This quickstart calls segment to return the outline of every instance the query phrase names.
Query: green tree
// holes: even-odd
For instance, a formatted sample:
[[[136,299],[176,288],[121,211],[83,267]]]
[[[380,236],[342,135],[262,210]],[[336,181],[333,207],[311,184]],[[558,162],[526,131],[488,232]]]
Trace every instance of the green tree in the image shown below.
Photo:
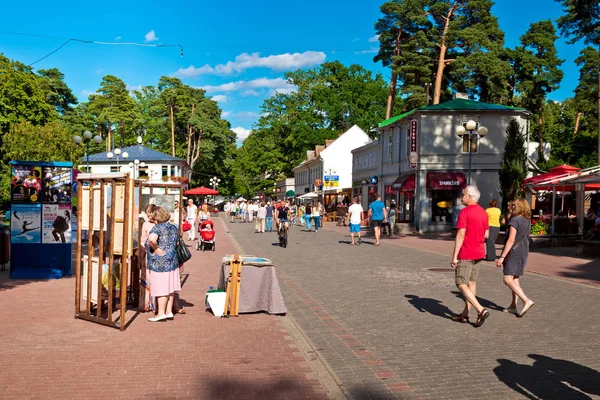
[[[380,8],[383,15],[375,25],[375,30],[378,36],[380,45],[378,54],[374,58],[374,62],[381,62],[383,66],[391,68],[391,76],[388,94],[386,114],[386,119],[392,117],[396,96],[398,80],[402,83],[403,93],[418,93],[422,97],[424,91],[423,84],[431,81],[432,58],[430,52],[422,50],[432,48],[423,31],[428,30],[431,24],[427,18],[426,7],[428,0],[395,0],[384,3]]]
[[[116,146],[124,147],[127,145],[135,143],[136,137],[139,132],[139,124],[141,119],[141,115],[137,104],[128,91],[124,82],[117,77],[110,75],[106,75],[102,80],[96,94],[91,95],[89,99],[88,111],[94,116],[97,128],[101,135],[106,138],[106,145],[107,151]],[[119,139],[115,139],[118,135]]]
[[[539,142],[538,153],[538,163],[543,164],[544,160],[543,152],[544,146],[544,108],[546,95],[557,89],[564,75],[560,67],[564,60],[558,59],[555,43],[558,38],[552,20],[546,20],[531,24],[527,32],[520,38],[521,46],[516,49],[516,73],[518,81],[517,90],[522,94],[524,106],[537,116],[537,138]]]
[[[597,165],[600,164],[600,3],[597,1],[583,0],[555,0],[562,4],[565,15],[561,16],[557,22],[562,34],[567,37],[571,37],[570,44],[574,43],[581,40],[586,44],[595,47],[597,57],[594,63],[597,65],[595,77],[598,83],[596,87],[597,129],[596,135],[597,137]]]
[[[527,156],[525,148],[525,138],[518,122],[512,118],[506,130],[506,138],[502,160],[499,173],[499,181],[500,185],[499,189],[502,199],[502,203],[503,211],[506,211],[508,202],[520,197],[522,193],[522,185],[527,173]]]
[[[47,84],[49,92],[48,102],[54,106],[58,113],[62,115],[71,110],[73,105],[77,105],[78,101],[64,80],[64,75],[56,68],[50,68],[52,69],[38,70],[37,72]]]

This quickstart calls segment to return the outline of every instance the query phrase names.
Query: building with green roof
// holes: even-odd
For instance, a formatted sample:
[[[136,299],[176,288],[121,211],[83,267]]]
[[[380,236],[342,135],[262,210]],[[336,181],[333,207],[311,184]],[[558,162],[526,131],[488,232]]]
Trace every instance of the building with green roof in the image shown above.
[[[480,204],[486,208],[491,198],[500,201],[498,174],[503,153],[507,127],[511,119],[516,119],[526,134],[529,112],[524,109],[457,98],[447,102],[423,107],[395,116],[380,123],[376,129],[380,134],[379,140],[353,151],[353,195],[361,197],[363,207],[367,207],[377,194],[381,194],[383,200],[389,202],[394,200],[398,208],[398,229],[406,231],[451,231],[457,215],[456,211],[460,206],[460,194],[469,179],[469,158],[471,158],[471,183],[481,190]],[[485,137],[465,135],[461,137],[457,135],[457,128],[471,120],[476,123],[475,133],[480,126],[485,126],[488,131]]]

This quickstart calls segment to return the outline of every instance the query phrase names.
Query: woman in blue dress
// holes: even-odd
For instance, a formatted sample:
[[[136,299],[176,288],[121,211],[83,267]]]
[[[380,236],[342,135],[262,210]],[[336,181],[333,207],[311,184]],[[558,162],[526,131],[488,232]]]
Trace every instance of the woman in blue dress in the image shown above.
[[[178,227],[169,223],[170,217],[170,213],[162,207],[153,207],[152,216],[156,224],[151,230],[145,245],[147,252],[147,268],[151,271],[150,278],[152,294],[157,301],[158,305],[157,315],[149,320],[151,322],[160,322],[169,319],[173,319],[173,313],[174,293],[181,290],[179,265],[176,253],[176,247],[179,236]]]

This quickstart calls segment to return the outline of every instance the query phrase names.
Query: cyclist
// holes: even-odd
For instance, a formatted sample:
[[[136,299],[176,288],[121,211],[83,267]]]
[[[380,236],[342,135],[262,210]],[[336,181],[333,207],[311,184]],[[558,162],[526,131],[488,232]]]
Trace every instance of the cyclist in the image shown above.
[[[282,200],[280,204],[276,209],[276,220],[278,223],[278,229],[280,228],[280,224],[284,224],[286,231],[286,237],[289,233],[289,222],[292,216],[290,208],[286,205],[286,201]]]

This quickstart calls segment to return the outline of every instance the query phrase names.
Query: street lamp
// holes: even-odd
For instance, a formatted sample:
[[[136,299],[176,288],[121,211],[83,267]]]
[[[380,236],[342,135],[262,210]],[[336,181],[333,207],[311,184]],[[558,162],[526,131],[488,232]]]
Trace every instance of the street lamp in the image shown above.
[[[73,137],[73,141],[78,145],[84,143],[86,151],[86,170],[89,174],[89,144],[92,139],[95,144],[99,144],[102,142],[102,138],[98,135],[97,135],[92,138],[93,134],[87,129],[83,134],[83,138],[77,135]]]
[[[216,190],[221,180],[219,178],[215,177],[212,178],[211,177],[209,181],[213,188],[213,190]]]
[[[127,152],[122,152],[120,148],[115,148],[113,152],[110,152],[110,150],[107,154],[107,158],[111,159],[116,156],[117,162],[117,168],[119,165],[119,161],[122,156],[123,159],[127,159],[129,155],[128,154]]]
[[[138,179],[139,177],[139,168],[142,167],[142,168],[146,166],[145,162],[141,162],[137,159],[136,158],[133,162],[129,162],[128,166],[132,169],[133,175],[133,179]]]
[[[456,128],[456,132],[457,136],[464,140],[464,136],[468,135],[469,161],[468,186],[471,182],[472,155],[472,145],[474,138],[478,146],[478,139],[486,136],[488,132],[487,128],[483,126],[479,126],[477,129],[477,124],[474,120],[470,120],[464,125],[466,126],[461,125]],[[467,134],[466,132],[470,132]]]

